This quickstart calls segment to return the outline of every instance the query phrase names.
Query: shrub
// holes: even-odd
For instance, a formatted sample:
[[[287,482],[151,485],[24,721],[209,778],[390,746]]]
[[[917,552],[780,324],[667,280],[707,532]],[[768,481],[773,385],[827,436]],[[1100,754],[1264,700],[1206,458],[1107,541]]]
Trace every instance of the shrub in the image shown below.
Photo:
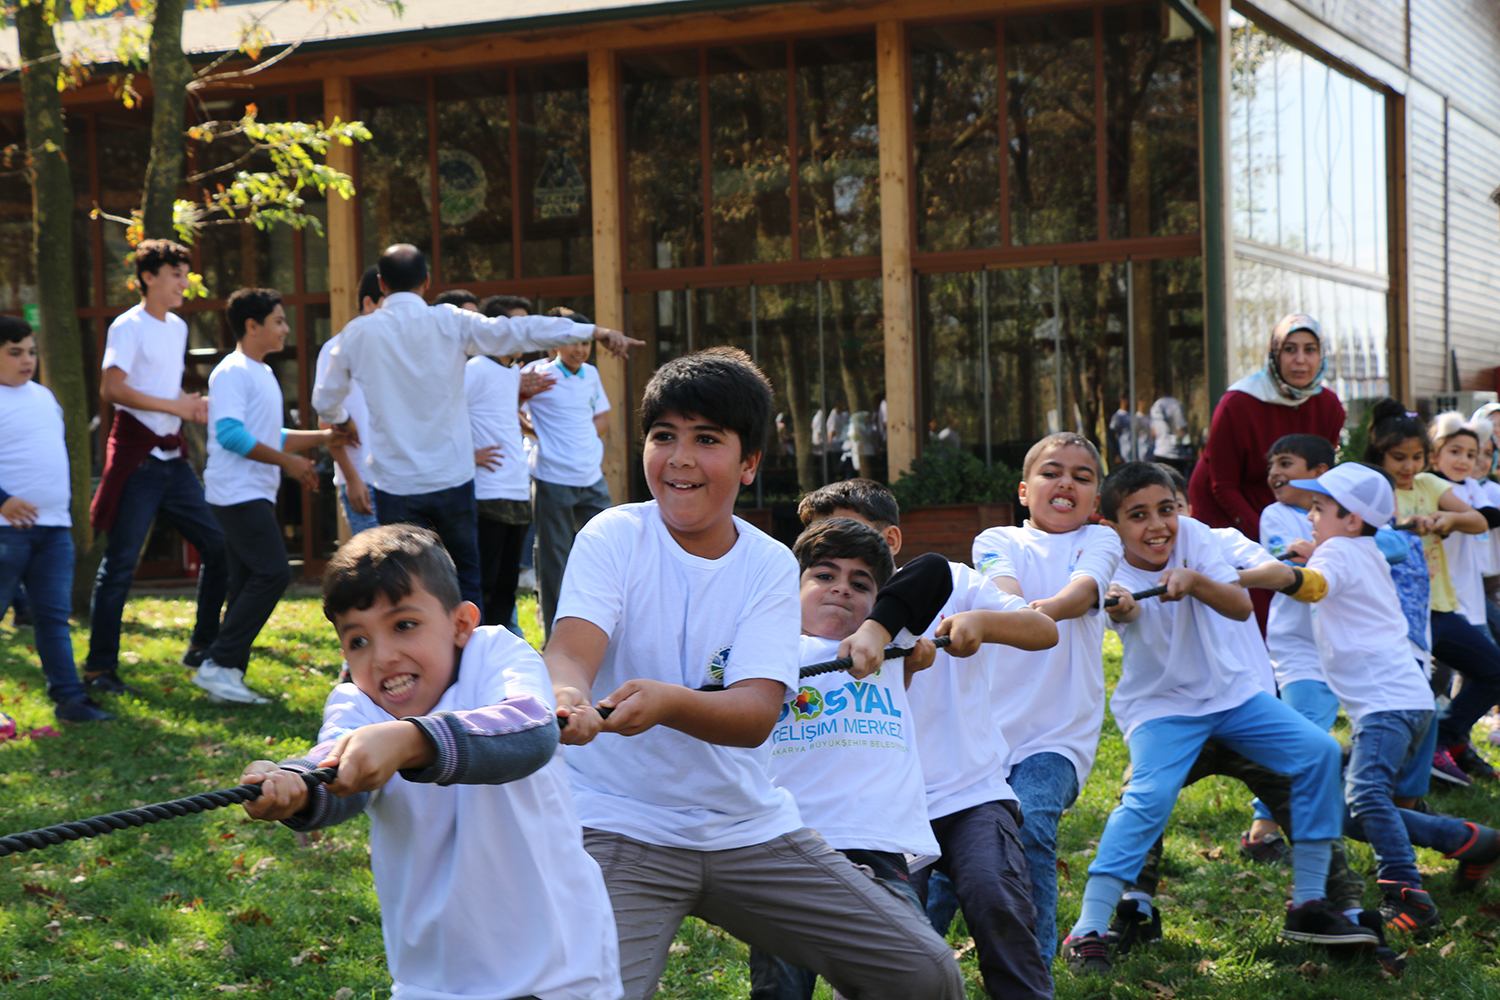
[[[929,448],[890,486],[903,513],[914,506],[975,503],[1014,503],[1021,478],[1019,471],[999,462],[988,468],[970,453],[941,448]]]

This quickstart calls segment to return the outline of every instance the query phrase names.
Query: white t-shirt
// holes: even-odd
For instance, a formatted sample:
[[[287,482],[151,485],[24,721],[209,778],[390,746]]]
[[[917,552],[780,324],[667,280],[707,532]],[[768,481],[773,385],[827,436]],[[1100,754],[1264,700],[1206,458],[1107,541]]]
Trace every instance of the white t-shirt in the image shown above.
[[[1277,691],[1274,669],[1268,652],[1266,640],[1262,637],[1257,620],[1253,616],[1242,622],[1225,619],[1232,646],[1232,655],[1254,666],[1263,690],[1275,698]],[[1251,569],[1277,560],[1271,553],[1235,528],[1210,529],[1222,546],[1225,559],[1237,570]]]
[[[530,475],[536,479],[553,484],[576,487],[592,486],[602,478],[603,443],[593,422],[595,416],[610,411],[611,405],[595,367],[584,362],[575,373],[555,359],[527,365],[527,370],[553,376],[556,380],[552,388],[527,400],[523,408],[530,414],[536,435],[535,447],[530,453]]]
[[[1487,576],[1500,575],[1500,527],[1488,532],[1486,536],[1489,542],[1489,565],[1486,571]],[[1484,501],[1484,506],[1488,506],[1500,508],[1500,483],[1487,478],[1479,481]]]
[[[1306,680],[1325,682],[1314,631],[1317,605],[1297,601],[1286,595],[1275,592],[1271,599],[1265,641],[1279,689],[1291,683]],[[1298,539],[1311,540],[1313,529],[1308,513],[1300,508],[1276,501],[1263,510],[1260,523],[1262,545],[1269,553],[1278,557],[1286,552],[1290,543]]]
[[[71,527],[70,500],[70,470],[63,412],[53,393],[38,382],[28,381],[17,387],[0,385],[0,435],[0,489],[37,507],[36,526]],[[6,520],[0,517],[0,527],[14,527]]]
[[[992,701],[996,723],[1011,748],[1006,772],[1036,753],[1049,752],[1067,757],[1075,767],[1080,788],[1085,784],[1094,762],[1102,724],[1105,693],[1102,659],[1104,616],[1097,607],[1076,618],[1057,623],[1060,641],[1052,649],[1035,651],[1005,650],[1005,669],[994,673]],[[1009,578],[1019,583],[1025,602],[1050,598],[1081,576],[1095,581],[1101,601],[1123,553],[1117,532],[1104,525],[1086,525],[1066,534],[1050,534],[1028,523],[1021,527],[992,527],[982,532],[973,543],[972,563],[990,580]]]
[[[856,682],[843,670],[803,679],[795,697],[786,704],[763,750],[769,751],[768,768],[772,781],[793,796],[805,825],[817,829],[835,850],[858,849],[928,855],[941,853],[927,819],[925,789],[905,686],[903,660],[890,660],[875,674]],[[836,659],[840,641],[805,635],[801,637],[801,666]]]
[[[1245,663],[1232,654],[1227,619],[1193,597],[1170,603],[1153,597],[1140,602],[1141,615],[1132,623],[1109,622],[1123,642],[1122,675],[1109,704],[1126,741],[1136,726],[1149,720],[1174,716],[1197,717],[1235,708],[1263,690],[1254,665]],[[1168,566],[1194,569],[1216,582],[1238,585],[1238,574],[1224,557],[1221,545],[1205,524],[1179,515],[1179,531]],[[1121,559],[1114,581],[1133,593],[1157,586],[1164,570],[1141,570]]]
[[[1187,426],[1185,413],[1180,402],[1175,397],[1165,396],[1156,400],[1151,406],[1149,414],[1154,440],[1154,456],[1160,458],[1180,459],[1188,457],[1191,451],[1186,434]]]
[[[577,618],[596,624],[610,639],[591,693],[596,702],[630,679],[645,678],[696,688],[712,682],[728,686],[748,678],[771,678],[793,691],[798,682],[800,623],[797,565],[788,548],[736,517],[737,541],[728,553],[713,561],[688,553],[673,539],[662,522],[655,501],[613,507],[590,520],[575,539],[562,584],[556,619]],[[707,851],[752,847],[803,827],[791,795],[770,783],[761,749],[711,744],[662,725],[634,736],[602,733],[587,745],[569,747],[567,756],[582,824],[661,846]]]
[[[1003,670],[1008,678],[1017,672],[1010,668],[1015,649],[986,643],[974,656],[960,660],[939,649],[932,667],[916,674],[908,692],[926,788],[928,818],[934,820],[986,802],[1017,799],[1005,779],[1010,752],[1005,737],[996,726],[993,712],[985,710],[990,703],[993,673]],[[1011,611],[1027,607],[1024,601],[1002,592],[982,574],[961,563],[950,563],[953,579],[953,592],[925,635],[931,638],[943,618],[969,610]]]
[[[349,417],[353,419],[361,434],[361,445],[345,445],[345,451],[349,462],[360,474],[363,480],[368,444],[369,412],[362,390],[356,382],[349,386],[343,405]],[[315,386],[323,381],[335,348],[344,334],[340,331],[323,344],[319,351],[315,369]],[[342,468],[335,462],[333,479],[336,486],[347,486],[347,479]]]
[[[615,919],[599,867],[584,849],[561,747],[548,764],[524,778],[506,783],[441,785],[406,781],[399,773],[368,798],[370,861],[380,906],[386,955],[395,1000],[507,999],[524,996],[613,1000],[622,996]],[[432,712],[474,710],[525,694],[555,705],[547,671],[536,652],[501,626],[476,629],[463,651],[457,676]],[[320,743],[362,726],[393,721],[393,717],[348,682],[335,687],[325,704]]]
[[[100,370],[117,367],[125,373],[127,386],[147,395],[167,400],[176,400],[181,394],[189,327],[181,317],[169,312],[165,322],[154,319],[141,302],[119,316],[110,324]],[[137,409],[116,404],[116,408],[127,410],[147,428],[160,437],[178,433],[182,419],[164,412]],[[151,455],[164,460],[181,457],[180,448],[169,451],[154,448]]]
[[[1442,541],[1450,577],[1458,602],[1458,611],[1468,622],[1481,628],[1487,627],[1486,602],[1482,577],[1490,572],[1490,533],[1471,534],[1455,531]],[[1453,483],[1452,492],[1455,497],[1477,508],[1491,505],[1481,484],[1473,478],[1467,478],[1462,483]]]
[[[274,450],[280,450],[282,442],[282,394],[280,386],[270,367],[235,350],[216,366],[209,379],[208,456],[203,476],[206,500],[210,505],[225,506],[257,500],[275,501],[281,478],[281,467],[253,460],[223,447],[218,441],[217,422],[225,418],[239,419],[252,438]]]
[[[521,501],[530,500],[530,479],[518,413],[521,372],[518,367],[502,365],[486,355],[469,359],[465,367],[464,385],[475,449],[497,445],[501,447],[500,467],[494,470],[475,465],[475,493],[478,500],[503,499]]]
[[[1328,584],[1328,593],[1319,603],[1314,625],[1327,684],[1338,697],[1352,723],[1369,712],[1431,709],[1433,695],[1421,668],[1412,656],[1405,621],[1399,610],[1399,599],[1387,562],[1373,538],[1336,537],[1319,544],[1306,567],[1321,574]]]

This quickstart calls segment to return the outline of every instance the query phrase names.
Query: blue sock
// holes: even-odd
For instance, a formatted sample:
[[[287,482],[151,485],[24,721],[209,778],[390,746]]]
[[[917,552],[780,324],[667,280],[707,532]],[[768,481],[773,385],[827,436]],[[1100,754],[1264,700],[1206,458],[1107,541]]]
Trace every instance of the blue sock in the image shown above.
[[[1311,900],[1325,898],[1327,877],[1331,856],[1332,840],[1298,841],[1294,843],[1294,869],[1293,904],[1298,907]]]
[[[1082,936],[1094,931],[1102,938],[1106,933],[1115,908],[1124,893],[1126,884],[1122,879],[1106,875],[1091,875],[1084,889],[1079,919],[1069,933],[1069,937]]]
[[[1138,911],[1143,918],[1150,919],[1153,911],[1153,897],[1143,892],[1133,890],[1124,893],[1123,900],[1132,900],[1137,903]]]

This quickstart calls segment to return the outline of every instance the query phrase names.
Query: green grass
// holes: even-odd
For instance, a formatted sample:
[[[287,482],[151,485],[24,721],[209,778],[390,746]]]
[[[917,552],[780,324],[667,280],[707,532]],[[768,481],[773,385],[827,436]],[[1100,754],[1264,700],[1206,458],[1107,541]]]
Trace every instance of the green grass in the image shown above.
[[[311,1000],[384,997],[389,990],[363,817],[303,843],[279,825],[249,823],[235,807],[0,860],[0,997],[131,998],[216,997],[235,992]],[[106,725],[64,728],[64,736],[0,743],[0,831],[18,831],[233,784],[244,761],[295,755],[309,746],[338,663],[337,648],[313,598],[297,597],[280,605],[252,659],[251,684],[277,700],[265,708],[210,704],[177,662],[191,629],[191,603],[185,599],[134,598],[127,607],[123,670],[143,694],[113,703],[121,718]],[[1450,862],[1418,852],[1450,930],[1417,947],[1400,981],[1276,938],[1289,871],[1249,866],[1236,859],[1236,834],[1249,823],[1247,791],[1214,778],[1185,791],[1168,832],[1165,874],[1166,941],[1120,962],[1114,981],[1079,981],[1058,966],[1059,998],[1486,998],[1500,998],[1500,888],[1460,902],[1448,890]],[[728,1000],[749,995],[745,948],[713,927],[691,920],[680,934],[659,996],[681,1000]],[[1063,821],[1060,847],[1063,926],[1075,918],[1088,860],[1113,801],[1128,755],[1108,719],[1098,765],[1078,804]],[[26,730],[55,724],[28,632],[0,624],[0,706]],[[1496,818],[1497,792],[1491,787],[1445,795],[1437,807],[1482,821]],[[962,959],[972,998],[983,997],[971,949]],[[1368,872],[1374,862],[1366,846],[1350,844],[1355,867]],[[1112,680],[1119,668],[1113,639],[1105,660]],[[956,949],[968,942],[961,921],[951,935]],[[521,620],[532,622],[529,600]]]

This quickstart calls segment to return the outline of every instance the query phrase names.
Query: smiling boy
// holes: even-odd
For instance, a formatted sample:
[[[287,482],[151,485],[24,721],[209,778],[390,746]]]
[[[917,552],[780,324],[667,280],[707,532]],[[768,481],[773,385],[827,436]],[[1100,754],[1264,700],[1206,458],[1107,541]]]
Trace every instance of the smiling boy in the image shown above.
[[[464,997],[491,1000],[536,996],[618,1000],[620,991],[613,921],[598,867],[582,847],[543,666],[534,650],[500,626],[478,627],[479,609],[461,598],[456,570],[434,532],[407,523],[369,529],[343,545],[324,572],[323,609],[336,630],[351,681],[339,684],[327,698],[318,744],[301,759],[251,762],[240,780],[264,785],[262,796],[244,807],[251,818],[280,821],[299,832],[329,827],[366,811],[370,814],[370,854],[394,998]],[[337,781],[309,789],[298,772],[337,765]]]
[[[280,383],[263,358],[282,349],[289,329],[279,294],[269,289],[241,289],[232,294],[225,313],[237,346],[210,374],[208,462],[204,474],[206,500],[226,539],[229,579],[234,581],[218,636],[208,648],[191,681],[216,699],[259,705],[267,702],[244,683],[251,645],[277,605],[290,580],[290,566],[275,507],[282,472],[298,480],[304,489],[317,490],[319,476],[312,462],[292,453],[344,439],[340,432],[291,430],[282,427],[283,398]]]
[[[1251,601],[1206,525],[1178,516],[1178,503],[1169,471],[1149,463],[1127,463],[1111,473],[1100,492],[1101,515],[1120,534],[1125,556],[1108,593],[1120,602],[1107,610],[1123,643],[1122,675],[1110,704],[1131,754],[1132,780],[1107,822],[1089,872],[1080,915],[1064,945],[1069,967],[1078,973],[1105,974],[1113,967],[1103,934],[1127,884],[1137,877],[1152,842],[1161,834],[1189,770],[1210,738],[1292,779],[1292,812],[1299,838],[1294,850],[1295,882],[1282,936],[1312,943],[1377,945],[1377,935],[1355,924],[1324,900],[1332,843],[1340,833],[1342,810],[1338,795],[1338,743],[1262,689],[1253,667],[1229,655],[1223,619],[1245,620],[1251,615]],[[1157,585],[1167,588],[1160,600],[1137,602],[1129,595]]]
[[[654,995],[678,925],[695,914],[758,948],[826,978],[843,994],[865,998],[961,998],[963,984],[949,947],[913,911],[804,825],[791,795],[771,784],[759,747],[770,734],[789,690],[796,689],[800,624],[796,562],[784,546],[732,515],[736,497],[755,478],[772,417],[770,384],[743,351],[717,347],[673,360],[655,372],[642,397],[643,471],[654,501],[613,507],[583,526],[568,560],[554,630],[544,654],[554,686],[586,847],[602,867],[616,916],[626,996],[634,1000]],[[605,721],[593,705],[596,689],[613,714]],[[723,690],[696,690],[713,680]]]

